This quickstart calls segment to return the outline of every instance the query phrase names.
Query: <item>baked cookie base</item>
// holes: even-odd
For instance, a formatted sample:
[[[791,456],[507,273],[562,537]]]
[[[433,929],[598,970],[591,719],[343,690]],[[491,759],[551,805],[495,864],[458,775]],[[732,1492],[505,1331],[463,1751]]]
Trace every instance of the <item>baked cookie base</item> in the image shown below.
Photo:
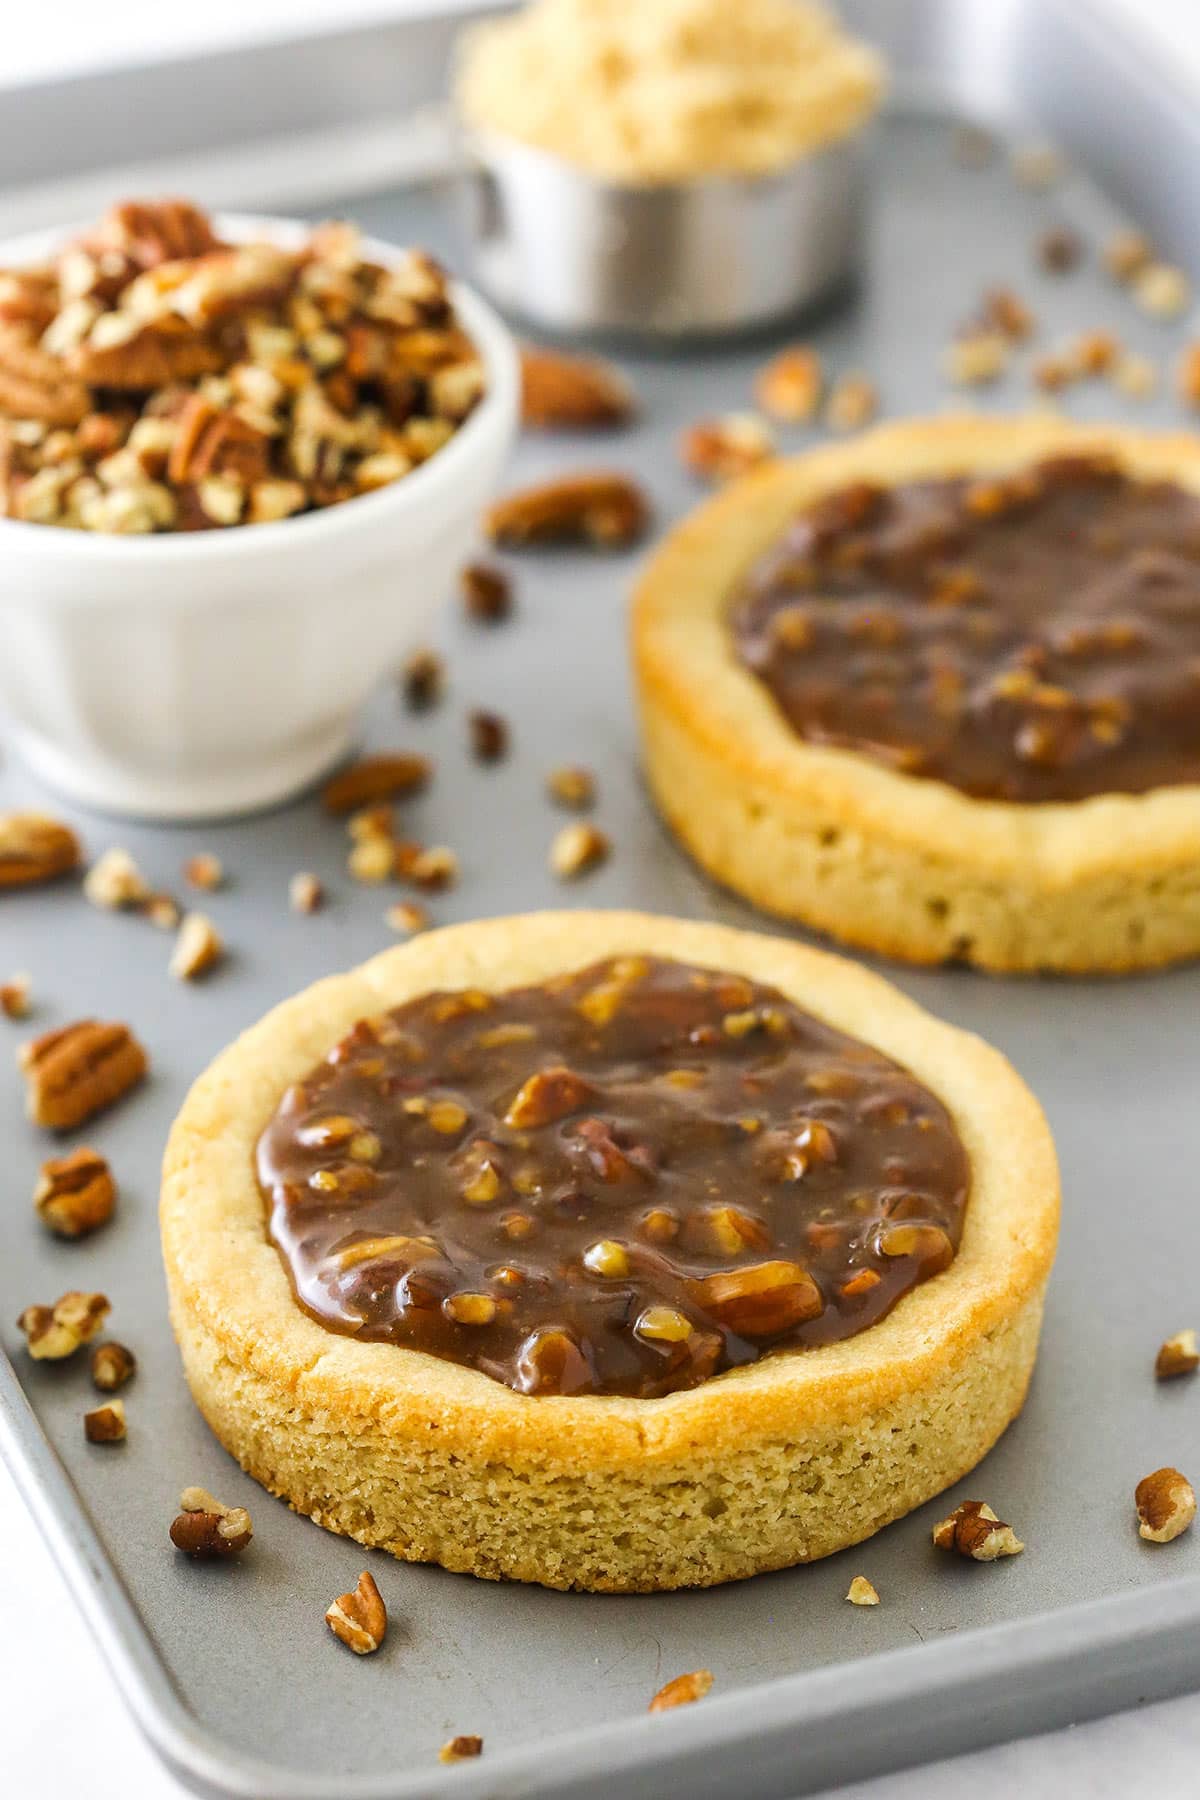
[[[973,1037],[939,1023],[872,973],[799,944],[709,925],[623,913],[565,913],[496,920],[426,934],[279,1007],[220,1058],[194,1087],[168,1143],[160,1217],[172,1320],[195,1401],[219,1439],[261,1484],[326,1527],[405,1558],[484,1576],[619,1593],[711,1585],[826,1555],[863,1539],[959,1479],[985,1454],[1019,1410],[1031,1375],[1057,1230],[1058,1178],[1052,1142],[1038,1105],[1003,1058]],[[272,1244],[252,1170],[253,1145],[287,1084],[305,1074],[359,1018],[442,986],[500,991],[628,951],[674,957],[774,984],[797,1003],[902,1062],[948,1106],[972,1163],[972,1190],[957,1258],[865,1332],[818,1349],[782,1353],[664,1398],[523,1396],[471,1369],[389,1343],[363,1342],[327,1330],[299,1309]]]
[[[859,439],[769,467],[717,497],[677,528],[653,560],[636,595],[633,650],[647,779],[662,814],[683,845],[710,874],[770,914],[811,925],[846,943],[919,963],[961,960],[992,971],[1129,972],[1200,955],[1200,787],[1037,806],[975,800],[942,783],[899,774],[862,755],[807,744],[791,731],[764,686],[732,660],[725,617],[728,599],[741,576],[803,506],[853,480],[892,482],[1017,467],[1045,455],[1111,452],[1132,475],[1171,477],[1200,490],[1200,439],[1082,426],[1047,419],[945,418],[885,426]]]

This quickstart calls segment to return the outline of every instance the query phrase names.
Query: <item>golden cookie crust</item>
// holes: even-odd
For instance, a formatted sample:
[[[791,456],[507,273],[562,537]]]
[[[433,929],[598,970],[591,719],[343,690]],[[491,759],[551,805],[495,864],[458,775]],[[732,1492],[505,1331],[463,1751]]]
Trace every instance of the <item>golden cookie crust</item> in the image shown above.
[[[637,913],[534,914],[451,927],[416,939],[281,1005],[222,1054],[194,1086],[171,1132],[164,1169],[160,1218],[171,1314],[193,1397],[219,1439],[258,1481],[325,1526],[405,1558],[483,1575],[612,1592],[715,1584],[822,1556],[861,1540],[960,1478],[984,1455],[1020,1409],[1030,1377],[1057,1232],[1059,1185],[1054,1147],[1040,1107],[1003,1057],[976,1038],[936,1021],[880,978],[829,954],[762,935]],[[904,1063],[947,1104],[974,1165],[961,1249],[950,1268],[910,1293],[875,1327],[832,1345],[775,1357],[662,1398],[523,1396],[473,1370],[385,1342],[362,1342],[325,1330],[296,1305],[278,1253],[268,1241],[252,1164],[255,1142],[287,1084],[305,1074],[359,1018],[443,987],[504,991],[634,950],[686,960],[777,985],[790,999]]]
[[[1134,477],[1166,477],[1200,493],[1200,438],[1075,424],[1044,417],[948,416],[889,424],[845,443],[769,465],[701,507],[667,538],[642,576],[632,610],[632,650],[648,782],[667,822],[705,870],[767,912],[806,923],[849,943],[920,963],[959,959],[996,971],[1122,972],[1161,965],[1200,953],[1200,786],[1037,806],[975,799],[941,782],[896,772],[859,753],[807,744],[790,728],[764,686],[733,659],[725,621],[727,601],[744,573],[804,506],[855,480],[892,484],[933,477],[1008,471],[1048,455],[1107,451]]]

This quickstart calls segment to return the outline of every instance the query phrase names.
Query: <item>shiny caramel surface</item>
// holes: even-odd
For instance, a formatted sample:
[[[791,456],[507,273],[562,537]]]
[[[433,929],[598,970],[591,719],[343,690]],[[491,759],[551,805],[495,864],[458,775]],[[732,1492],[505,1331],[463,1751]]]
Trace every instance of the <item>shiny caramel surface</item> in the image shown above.
[[[432,993],[355,1027],[320,1065],[287,1092],[257,1145],[257,1172],[275,1242],[304,1310],[335,1331],[392,1342],[468,1365],[523,1393],[662,1395],[783,1348],[822,1345],[868,1328],[914,1286],[950,1263],[959,1240],[970,1178],[967,1154],[942,1103],[898,1065],[744,977],[632,955],[495,997],[472,991]]]
[[[1052,459],[1006,476],[930,480],[883,488],[862,484],[840,491],[801,516],[752,570],[734,601],[731,625],[737,656],[766,685],[793,730],[809,742],[859,751],[909,774],[937,779],[975,797],[1025,803],[1065,801],[1200,782],[1200,498],[1169,482],[1132,480],[1100,456]]]

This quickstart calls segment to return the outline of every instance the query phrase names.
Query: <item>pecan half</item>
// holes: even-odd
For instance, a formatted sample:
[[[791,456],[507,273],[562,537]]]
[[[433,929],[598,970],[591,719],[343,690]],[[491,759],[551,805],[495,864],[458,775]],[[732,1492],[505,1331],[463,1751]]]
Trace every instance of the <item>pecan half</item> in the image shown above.
[[[495,543],[515,548],[541,544],[581,544],[604,548],[619,548],[633,544],[643,536],[650,522],[650,507],[642,490],[631,478],[619,473],[595,472],[560,477],[513,493],[492,505],[484,517],[484,532]]]
[[[397,752],[365,757],[350,765],[326,783],[322,793],[322,802],[326,811],[339,815],[348,814],[363,807],[416,792],[426,784],[432,771],[429,759],[416,754]]]
[[[1139,1482],[1135,1491],[1135,1501],[1140,1537],[1154,1543],[1170,1542],[1191,1527],[1198,1507],[1191,1483],[1176,1469],[1164,1466]]]
[[[386,1634],[388,1620],[387,1609],[373,1576],[367,1571],[362,1571],[354,1590],[338,1596],[325,1613],[325,1619],[331,1631],[357,1655],[371,1654],[380,1648]]]
[[[29,1354],[36,1360],[62,1360],[75,1354],[81,1346],[97,1335],[111,1310],[109,1301],[103,1294],[69,1290],[51,1306],[35,1305],[25,1308],[16,1322],[26,1337]]]
[[[96,1345],[92,1350],[90,1360],[90,1373],[93,1384],[100,1392],[114,1392],[131,1379],[136,1372],[136,1358],[130,1350],[118,1341],[112,1340]]]
[[[114,204],[86,243],[95,251],[111,250],[120,253],[141,269],[149,269],[163,262],[197,257],[219,249],[221,245],[206,214],[186,200],[170,198],[157,201],[128,200]]]
[[[1197,1335],[1194,1329],[1188,1328],[1177,1333],[1163,1342],[1157,1354],[1155,1365],[1156,1379],[1167,1380],[1194,1373],[1200,1365],[1200,1349],[1197,1344]]]
[[[171,1540],[179,1549],[194,1557],[224,1557],[242,1553],[253,1536],[250,1515],[244,1508],[226,1506],[201,1487],[187,1487],[180,1496],[181,1510],[168,1529]]]
[[[50,817],[33,813],[19,814],[0,814],[0,889],[44,883],[64,875],[77,867],[81,854],[79,840],[69,827]],[[3,399],[0,395],[0,411],[3,407]]]
[[[96,326],[106,328],[77,346],[65,361],[71,374],[90,388],[142,392],[196,380],[220,372],[226,362],[222,352],[181,319],[164,319],[144,324],[134,314],[103,314]]]
[[[987,1562],[1020,1553],[1024,1547],[1008,1524],[1004,1523],[986,1503],[979,1501],[966,1501],[959,1505],[952,1514],[933,1527],[932,1538],[934,1546],[976,1561]]]
[[[522,394],[522,422],[533,429],[582,429],[617,426],[631,418],[636,408],[631,384],[614,366],[598,357],[575,355],[525,344],[521,352]]]
[[[66,371],[58,358],[39,348],[26,326],[3,323],[0,327],[0,413],[10,418],[37,420],[48,426],[69,428],[79,424],[91,409],[88,391],[82,381]]]
[[[712,1687],[714,1678],[710,1670],[700,1669],[680,1675],[667,1682],[654,1696],[649,1704],[648,1711],[654,1713],[670,1710],[682,1705],[693,1703],[708,1694]]]
[[[76,1239],[95,1230],[111,1219],[116,1204],[116,1185],[107,1161],[93,1149],[81,1147],[62,1158],[51,1159],[43,1164],[34,1194],[34,1204],[40,1218],[56,1235]]]
[[[127,1027],[121,1024],[82,1020],[40,1036],[20,1047],[18,1059],[27,1081],[27,1113],[34,1123],[55,1130],[71,1129],[115,1103],[143,1079],[149,1067],[146,1052]]]
[[[83,1419],[85,1435],[88,1442],[98,1444],[110,1444],[124,1441],[127,1434],[126,1418],[123,1400],[117,1398],[85,1413]]]

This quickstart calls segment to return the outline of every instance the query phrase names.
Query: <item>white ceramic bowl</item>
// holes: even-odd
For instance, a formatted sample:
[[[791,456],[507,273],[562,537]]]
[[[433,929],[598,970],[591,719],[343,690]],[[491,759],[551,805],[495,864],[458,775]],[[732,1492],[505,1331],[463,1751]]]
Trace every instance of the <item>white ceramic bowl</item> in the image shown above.
[[[512,337],[489,307],[467,288],[452,286],[454,305],[487,368],[487,394],[450,442],[411,474],[371,494],[277,523],[177,535],[116,537],[0,518],[0,703],[13,747],[44,780],[86,806],[143,817],[181,819],[249,811],[281,800],[311,782],[342,755],[352,740],[357,712],[375,683],[389,674],[449,590],[456,566],[469,554],[476,517],[496,484],[517,426],[520,375]],[[262,237],[294,244],[305,229],[285,220],[222,216],[217,228],[232,240]],[[0,267],[43,259],[65,235],[56,232],[0,243]],[[396,258],[396,249],[368,240],[368,251],[383,262]]]

